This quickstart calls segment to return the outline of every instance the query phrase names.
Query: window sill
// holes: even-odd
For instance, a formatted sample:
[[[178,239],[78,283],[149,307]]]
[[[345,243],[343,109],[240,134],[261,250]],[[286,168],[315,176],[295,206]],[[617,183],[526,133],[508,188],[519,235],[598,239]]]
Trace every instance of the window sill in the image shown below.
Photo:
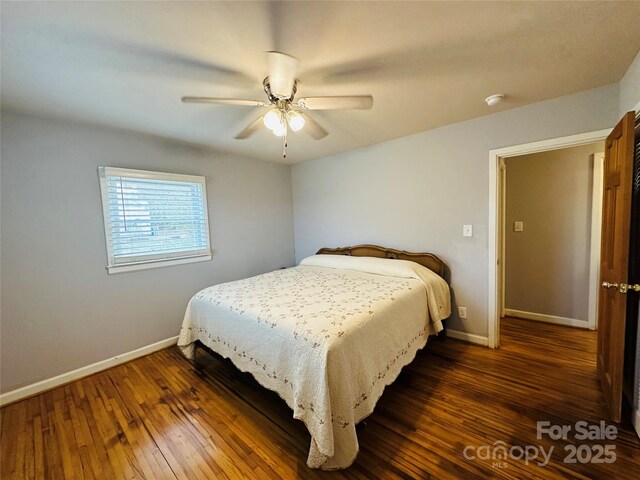
[[[148,262],[144,262],[112,266],[107,267],[108,275],[144,270],[187,264],[208,261],[212,259],[212,255],[210,254],[196,256],[163,260],[156,260]]]

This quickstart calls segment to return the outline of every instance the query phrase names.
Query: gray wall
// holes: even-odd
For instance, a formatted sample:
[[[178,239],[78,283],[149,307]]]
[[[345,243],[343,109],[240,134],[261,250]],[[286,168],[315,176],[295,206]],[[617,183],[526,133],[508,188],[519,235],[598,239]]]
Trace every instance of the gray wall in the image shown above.
[[[506,259],[505,266],[506,308],[529,312],[571,318],[587,322],[588,316],[589,274],[591,243],[591,227],[593,180],[593,153],[604,151],[604,142],[594,144],[510,158],[506,159]],[[513,221],[524,221],[524,232],[514,232]]]
[[[636,105],[640,102],[640,53],[639,51],[636,57],[619,83],[619,116],[621,116],[628,111],[633,110]]]
[[[619,103],[618,84],[510,110],[383,143],[359,150],[296,165],[292,169],[295,243],[297,261],[324,246],[340,246],[365,242],[418,251],[430,251],[440,256],[451,269],[451,282],[456,304],[468,307],[468,319],[460,320],[455,311],[447,327],[480,335],[487,335],[488,221],[488,180],[489,150],[502,147],[613,127],[618,118]],[[474,237],[462,238],[462,224],[474,224]]]
[[[292,265],[294,261],[290,167],[210,151],[120,131],[3,111],[1,121],[1,227],[2,231],[1,312],[1,388],[3,392],[50,377],[177,335],[188,300],[198,290],[210,285]],[[105,243],[97,169],[100,164],[207,176],[207,182],[213,261],[114,275],[107,275]]]

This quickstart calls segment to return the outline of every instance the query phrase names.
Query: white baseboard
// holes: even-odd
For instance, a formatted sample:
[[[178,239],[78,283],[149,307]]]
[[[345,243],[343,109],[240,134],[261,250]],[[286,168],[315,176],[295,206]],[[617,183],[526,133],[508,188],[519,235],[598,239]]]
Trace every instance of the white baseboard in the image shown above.
[[[19,388],[15,390],[0,394],[0,407],[51,389],[118,365],[169,347],[176,344],[178,337],[176,336],[140,348],[72,371]]]
[[[446,329],[446,336],[452,338],[465,341],[467,342],[484,346],[488,346],[488,338],[485,336],[478,335],[456,330]]]
[[[526,319],[567,326],[582,328],[587,329],[588,327],[588,322],[584,320],[549,315],[536,313],[510,309],[505,309],[506,316],[511,316]]]
[[[632,422],[634,427],[637,435],[640,437],[640,409],[633,411]]]

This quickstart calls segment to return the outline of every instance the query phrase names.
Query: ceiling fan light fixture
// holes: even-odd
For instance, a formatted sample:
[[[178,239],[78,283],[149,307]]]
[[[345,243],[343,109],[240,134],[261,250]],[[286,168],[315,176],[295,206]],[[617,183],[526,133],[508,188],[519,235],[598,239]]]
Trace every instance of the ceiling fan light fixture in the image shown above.
[[[263,121],[264,125],[272,131],[276,128],[282,123],[281,114],[280,110],[276,108],[271,110],[264,116]]]
[[[299,131],[303,128],[305,124],[305,120],[303,116],[297,112],[293,110],[289,110],[286,115],[288,124],[291,129],[295,132]]]
[[[262,85],[268,101],[249,100],[240,98],[227,98],[192,96],[181,97],[183,103],[213,104],[250,107],[268,107],[267,113],[257,118],[234,137],[240,141],[248,138],[260,130],[263,123],[275,136],[282,138],[283,155],[286,159],[287,136],[290,131],[297,132],[303,129],[315,140],[321,140],[329,134],[306,112],[316,110],[370,110],[373,105],[373,96],[367,95],[305,97],[295,100],[298,87],[297,73],[299,68],[299,60],[291,55],[275,51],[267,52],[268,74],[263,80]]]

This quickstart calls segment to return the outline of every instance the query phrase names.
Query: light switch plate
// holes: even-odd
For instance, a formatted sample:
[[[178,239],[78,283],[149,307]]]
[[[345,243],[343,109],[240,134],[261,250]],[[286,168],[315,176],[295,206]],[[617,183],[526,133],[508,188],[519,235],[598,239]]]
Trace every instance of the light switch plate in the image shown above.
[[[514,232],[523,232],[523,221],[514,221]]]
[[[473,235],[473,229],[472,225],[463,225],[463,237],[472,237]]]
[[[458,310],[459,318],[464,319],[468,318],[467,317],[467,308],[462,306],[458,306]]]

